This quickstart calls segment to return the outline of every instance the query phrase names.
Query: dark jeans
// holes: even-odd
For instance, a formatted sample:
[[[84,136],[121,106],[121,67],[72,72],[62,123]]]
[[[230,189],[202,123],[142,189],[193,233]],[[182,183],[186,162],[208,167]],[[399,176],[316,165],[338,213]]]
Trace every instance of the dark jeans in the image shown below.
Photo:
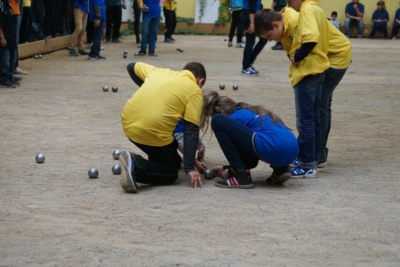
[[[30,7],[24,7],[23,9],[23,13],[20,30],[20,39],[19,43],[23,44],[23,43],[27,42],[28,33],[29,33],[31,26],[32,22],[31,20]]]
[[[147,184],[155,185],[166,184],[170,184],[176,181],[178,177],[178,172],[181,167],[181,158],[178,152],[178,143],[175,139],[171,144],[165,146],[159,147],[150,146],[137,143],[131,140],[137,147],[147,154],[148,158],[149,159],[145,159],[141,156],[135,154],[134,158],[136,170],[136,182]]]
[[[164,34],[165,38],[171,38],[172,34],[173,34],[176,27],[177,22],[176,19],[176,14],[175,10],[169,10],[165,8],[163,9],[165,20],[165,30]]]
[[[321,103],[322,85],[324,81],[324,73],[320,74],[310,75],[304,77],[294,88],[296,112],[296,121],[297,129],[299,134],[297,139],[299,146],[299,152],[298,156],[299,166],[306,168],[316,168],[318,161],[318,154],[321,148],[321,132],[320,115]]]
[[[19,33],[21,20],[21,16],[19,15],[13,15],[12,17],[12,21],[15,27],[15,32],[17,40],[16,41],[17,45],[19,42]],[[11,56],[11,59],[15,61],[12,64],[13,67],[14,65],[14,71],[18,66],[19,68],[19,58],[18,47],[15,48],[17,49],[12,49],[11,52],[15,54]]]
[[[248,33],[244,34],[246,35],[246,44],[244,49],[242,65],[242,68],[245,69],[249,68],[255,61],[258,55],[262,50],[267,43],[267,39],[261,38],[259,38],[259,42],[255,45],[256,35],[254,32],[250,34]],[[241,13],[242,23],[245,30],[249,28],[250,24],[249,14],[243,13],[244,12]]]
[[[73,32],[74,25],[73,12],[73,1],[69,0],[62,0],[60,4],[60,9],[58,21],[58,27],[57,27],[60,34],[72,34]]]
[[[397,37],[398,33],[399,25],[399,23],[395,21],[393,25],[392,33],[392,37]]]
[[[155,46],[157,41],[157,37],[159,25],[160,18],[151,18],[143,17],[142,20],[142,34],[141,47],[141,51],[146,52],[147,44],[149,45],[149,53],[151,53],[155,52]]]
[[[142,12],[140,8],[138,6],[137,1],[134,1],[134,6],[133,4],[134,12],[134,30],[136,38],[136,43],[140,43],[139,27],[140,23],[141,12]]]
[[[44,16],[43,9],[43,2],[40,0],[33,0],[30,8],[31,22],[31,27],[29,32],[28,33],[27,37],[27,41],[30,42],[34,41],[34,38],[41,40],[44,38],[43,29],[43,20]]]
[[[87,43],[93,43],[94,37],[95,28],[93,23],[89,18],[90,18],[90,14],[88,14],[88,18],[87,22],[86,31]]]
[[[0,46],[0,82],[4,82],[8,80],[12,80],[13,78],[13,73],[16,67],[15,66],[16,59],[15,58],[17,48],[13,48],[3,47]]]
[[[388,38],[387,26],[387,22],[382,22],[380,23],[374,22],[372,30],[370,34],[369,35],[370,38],[375,36],[376,31],[379,29],[381,29],[384,36],[384,38]]]
[[[241,20],[241,10],[236,10],[232,12],[232,18],[230,30],[229,35],[229,42],[232,42],[235,31],[237,28],[237,43],[241,43],[244,31],[243,26]]]
[[[340,82],[345,74],[347,69],[341,70],[336,70],[330,67],[325,73],[325,78],[322,86],[320,118],[321,130],[321,149],[318,153],[318,161],[322,163],[327,161],[328,151],[327,145],[328,137],[330,132],[331,124],[331,107],[333,92]]]
[[[53,38],[56,37],[56,30],[59,12],[60,2],[62,0],[44,0],[45,16],[44,18],[43,33],[47,36],[51,35]]]
[[[103,19],[100,23],[99,27],[94,27],[94,37],[93,42],[90,53],[89,54],[90,57],[96,57],[100,54],[101,46],[101,41],[103,36],[105,24],[105,22]],[[93,24],[93,20],[89,23]]]
[[[122,6],[107,6],[106,15],[107,20],[106,23],[106,39],[118,39],[120,34],[120,30],[122,18]],[[112,31],[112,35],[111,37],[111,33]]]

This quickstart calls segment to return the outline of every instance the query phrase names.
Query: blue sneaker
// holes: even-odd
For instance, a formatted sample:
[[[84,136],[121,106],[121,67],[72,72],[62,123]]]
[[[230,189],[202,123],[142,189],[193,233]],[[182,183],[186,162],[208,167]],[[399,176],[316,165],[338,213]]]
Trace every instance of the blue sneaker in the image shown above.
[[[250,67],[246,69],[243,69],[241,72],[242,75],[253,76],[257,76],[259,75],[258,71],[257,71],[251,67]]]
[[[70,49],[69,51],[69,55],[72,56],[78,56],[78,54],[76,50],[74,49]]]
[[[291,176],[291,178],[295,178],[293,179],[300,178],[317,178],[317,170],[314,168],[303,168],[299,166],[296,166],[290,170]]]
[[[121,186],[126,192],[131,193],[137,193],[137,187],[134,174],[135,164],[133,159],[131,156],[130,152],[126,151],[122,151],[119,157],[119,159],[121,170],[121,177],[120,182]]]
[[[104,60],[107,58],[99,54],[98,56],[91,56],[89,53],[88,59],[95,60]]]

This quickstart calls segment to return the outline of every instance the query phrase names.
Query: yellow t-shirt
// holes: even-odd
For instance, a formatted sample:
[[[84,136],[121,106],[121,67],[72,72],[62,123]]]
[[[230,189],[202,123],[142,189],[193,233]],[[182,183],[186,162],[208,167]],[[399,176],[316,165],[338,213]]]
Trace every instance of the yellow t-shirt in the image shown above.
[[[284,30],[281,42],[288,56],[290,52],[293,42],[295,32],[298,22],[299,17],[299,13],[295,10],[291,8],[286,7],[281,10],[284,16]]]
[[[305,76],[320,74],[330,67],[328,56],[327,58],[329,43],[329,21],[327,20],[323,11],[318,5],[318,0],[305,0],[302,4],[300,9],[299,20],[292,47],[290,53],[291,58],[303,43],[316,42],[317,44],[307,57],[300,61],[297,66],[290,64],[290,68],[289,77],[294,88]]]
[[[203,93],[200,87],[196,84],[196,80],[192,72],[186,70],[176,71],[164,68],[159,68],[143,63],[136,63],[134,69],[135,74],[145,82],[142,85],[132,97],[127,102],[124,107],[121,115],[124,132],[127,137],[135,142],[146,145],[155,146],[164,146],[173,142],[173,133],[178,123],[181,118],[198,126],[200,125],[200,121],[203,103]]]
[[[164,0],[164,4],[163,5],[165,9],[170,10],[175,10],[175,7],[174,0],[170,1],[168,0]]]
[[[328,57],[330,61],[330,67],[337,69],[344,69],[348,68],[351,62],[352,58],[352,49],[351,44],[348,38],[341,32],[331,23],[328,23],[329,29],[329,42]]]

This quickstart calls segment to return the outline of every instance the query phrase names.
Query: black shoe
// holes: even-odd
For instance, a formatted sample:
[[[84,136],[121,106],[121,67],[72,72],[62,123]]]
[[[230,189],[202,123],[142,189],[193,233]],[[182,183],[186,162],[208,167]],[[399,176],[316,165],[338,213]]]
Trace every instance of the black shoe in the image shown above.
[[[0,88],[16,88],[17,86],[16,84],[9,80],[5,80],[7,81],[0,82]]]
[[[16,87],[19,87],[20,85],[21,84],[13,79],[9,82],[13,83]]]
[[[157,57],[159,55],[157,53],[153,52],[149,52],[149,56]]]
[[[84,50],[80,50],[77,52],[81,55],[88,55],[90,54],[86,51]]]
[[[171,40],[175,42],[176,40],[172,37],[170,37]]]
[[[134,54],[136,56],[145,56],[146,54],[146,52],[144,51],[140,51]]]
[[[13,79],[12,77],[13,81],[18,82],[24,79],[22,78],[24,77],[14,76],[13,75]]]
[[[112,39],[112,43],[122,43],[122,41],[117,38],[113,38],[115,39]]]
[[[219,187],[230,188],[238,188],[249,189],[254,187],[251,176],[250,171],[251,170],[234,170],[232,167],[228,172],[228,177],[224,179],[222,178],[218,180],[215,182],[215,186]]]
[[[283,46],[281,45],[277,45],[270,48],[273,50],[284,50]]]

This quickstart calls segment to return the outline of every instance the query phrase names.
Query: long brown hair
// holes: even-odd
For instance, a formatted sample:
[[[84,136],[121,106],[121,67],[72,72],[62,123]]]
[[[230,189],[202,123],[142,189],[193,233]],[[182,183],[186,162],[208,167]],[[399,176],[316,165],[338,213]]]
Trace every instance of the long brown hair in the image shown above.
[[[271,111],[262,106],[258,105],[251,105],[247,103],[243,102],[236,103],[234,100],[229,97],[225,96],[221,96],[215,91],[204,90],[203,92],[204,98],[203,102],[202,125],[201,123],[203,129],[206,125],[205,133],[207,131],[209,122],[209,118],[217,114],[221,113],[230,116],[238,107],[248,109],[259,115],[260,115],[260,122],[263,116],[269,116],[274,124],[281,123],[285,126],[285,125],[281,119]]]

